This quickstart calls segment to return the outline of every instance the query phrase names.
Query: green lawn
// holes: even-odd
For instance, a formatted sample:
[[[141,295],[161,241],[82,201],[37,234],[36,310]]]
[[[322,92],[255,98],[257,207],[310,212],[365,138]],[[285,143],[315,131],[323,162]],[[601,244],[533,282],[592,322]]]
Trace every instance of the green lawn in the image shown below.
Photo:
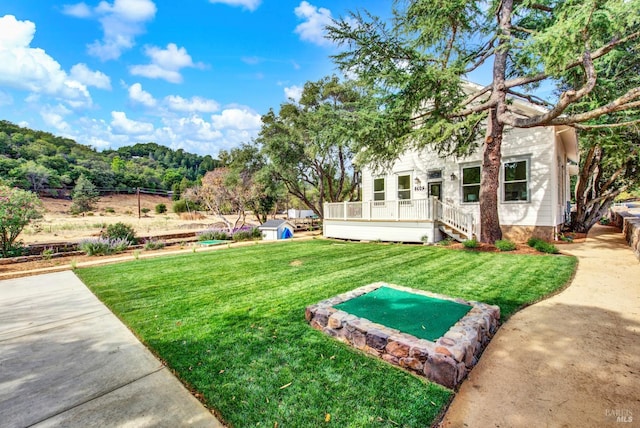
[[[575,267],[575,258],[560,256],[529,256],[458,251],[439,247],[349,243],[313,240],[250,246],[151,259],[77,270],[79,277],[158,355],[192,388],[199,392],[224,421],[234,426],[301,427],[326,425],[325,416],[330,413],[330,424],[343,427],[378,426],[429,426],[447,404],[452,392],[350,348],[309,327],[304,318],[305,306],[372,282],[382,281],[499,305],[505,319],[522,306],[562,287],[570,279]]]

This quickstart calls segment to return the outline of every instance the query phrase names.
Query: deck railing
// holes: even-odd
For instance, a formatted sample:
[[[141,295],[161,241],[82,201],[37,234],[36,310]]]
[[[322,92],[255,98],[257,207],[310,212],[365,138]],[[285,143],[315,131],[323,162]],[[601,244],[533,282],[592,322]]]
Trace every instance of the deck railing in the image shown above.
[[[433,220],[432,213],[432,204],[430,199],[415,199],[413,200],[381,201],[347,202],[335,203],[326,203],[324,209],[324,218],[331,220],[378,220],[382,221],[421,220]]]
[[[476,227],[473,215],[464,211],[460,207],[442,202],[436,198],[428,199],[422,199],[387,201],[374,201],[326,203],[324,207],[324,219],[329,220],[337,220],[392,221],[437,221],[455,229],[470,239],[476,234]]]
[[[462,210],[459,207],[434,199],[434,215],[437,221],[452,228],[466,236],[467,239],[472,239],[474,235],[477,235],[475,221],[473,215]]]

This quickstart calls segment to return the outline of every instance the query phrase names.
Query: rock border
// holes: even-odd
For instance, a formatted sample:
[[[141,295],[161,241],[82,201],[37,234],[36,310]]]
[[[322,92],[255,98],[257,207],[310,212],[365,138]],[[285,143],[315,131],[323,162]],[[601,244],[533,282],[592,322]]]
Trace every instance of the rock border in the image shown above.
[[[623,209],[612,209],[610,212],[610,216],[614,225],[621,229],[626,241],[629,245],[637,258],[640,260],[640,216],[635,215],[628,212]]]
[[[366,285],[322,301],[305,309],[305,317],[312,327],[356,348],[451,389],[456,388],[478,362],[480,356],[499,326],[500,307],[473,301],[468,301],[443,295],[387,283],[379,282]],[[383,286],[394,288],[398,290],[473,306],[471,310],[455,324],[441,337],[434,342],[416,337],[334,308],[334,306],[375,290]]]

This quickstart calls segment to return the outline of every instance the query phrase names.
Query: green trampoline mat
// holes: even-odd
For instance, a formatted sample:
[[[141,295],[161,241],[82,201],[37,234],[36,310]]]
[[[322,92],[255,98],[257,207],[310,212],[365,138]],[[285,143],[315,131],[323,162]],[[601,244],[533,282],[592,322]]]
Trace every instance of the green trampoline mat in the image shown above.
[[[335,308],[385,326],[396,329],[422,339],[433,341],[444,335],[450,328],[470,310],[471,306],[466,305],[398,290],[393,288],[383,286],[371,292],[334,306]]]

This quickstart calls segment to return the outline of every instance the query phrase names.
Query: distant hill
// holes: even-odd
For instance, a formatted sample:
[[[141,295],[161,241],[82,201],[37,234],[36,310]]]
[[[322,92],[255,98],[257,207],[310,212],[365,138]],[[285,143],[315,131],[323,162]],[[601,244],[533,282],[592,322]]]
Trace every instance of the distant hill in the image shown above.
[[[6,184],[53,196],[65,195],[73,188],[78,177],[83,174],[103,193],[118,191],[131,191],[136,188],[141,188],[150,193],[156,192],[161,193],[172,190],[178,193],[203,176],[206,172],[215,169],[220,162],[208,155],[204,156],[188,153],[181,149],[175,150],[153,143],[138,144],[100,152],[88,146],[82,145],[71,139],[56,136],[50,133],[21,127],[3,119],[0,123],[0,183]]]

